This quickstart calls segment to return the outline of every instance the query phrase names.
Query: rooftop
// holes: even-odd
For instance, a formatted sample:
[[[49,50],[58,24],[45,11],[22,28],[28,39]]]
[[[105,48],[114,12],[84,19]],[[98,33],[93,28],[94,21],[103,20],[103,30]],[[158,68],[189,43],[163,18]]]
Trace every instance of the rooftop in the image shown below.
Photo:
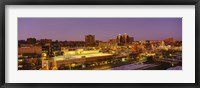
[[[65,55],[53,57],[50,59],[59,60],[66,60],[75,59],[79,59],[83,57],[87,58],[91,57],[95,57],[106,56],[110,56],[113,54],[101,53],[97,53],[93,54],[88,54],[74,55]]]

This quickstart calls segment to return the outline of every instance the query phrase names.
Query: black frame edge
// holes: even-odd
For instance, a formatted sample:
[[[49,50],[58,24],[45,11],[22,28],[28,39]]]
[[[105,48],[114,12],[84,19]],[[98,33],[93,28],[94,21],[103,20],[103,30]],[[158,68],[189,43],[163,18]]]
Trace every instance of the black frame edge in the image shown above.
[[[0,58],[1,56],[0,62],[1,60],[0,65],[1,63],[0,68],[0,73],[1,71],[0,76],[0,86],[3,87],[4,87],[5,83],[5,1],[2,0],[1,3],[0,7],[1,11],[0,13],[2,13],[0,16],[1,16],[0,19],[1,22],[0,27],[1,27],[0,30],[1,28],[0,33],[0,37],[1,35],[0,42]]]
[[[199,59],[200,55],[199,52],[200,48],[198,44],[200,44],[199,37],[200,39],[200,34],[199,36],[200,32],[199,29],[200,31],[200,1],[198,1],[195,5],[195,83],[197,87],[200,87],[200,76],[197,74],[200,74],[200,68],[199,70],[200,65],[198,64],[200,64],[200,60]]]
[[[6,0],[5,4],[21,5],[194,5],[200,0]]]

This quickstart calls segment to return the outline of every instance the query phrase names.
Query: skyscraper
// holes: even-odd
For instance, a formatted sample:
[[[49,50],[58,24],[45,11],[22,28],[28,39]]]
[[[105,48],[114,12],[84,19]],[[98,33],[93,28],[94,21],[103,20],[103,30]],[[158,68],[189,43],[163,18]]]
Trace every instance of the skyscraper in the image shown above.
[[[126,32],[123,36],[123,43],[125,44],[129,43],[129,37],[127,33]]]
[[[133,37],[131,37],[131,40],[128,34],[126,32],[123,36],[120,34],[118,35],[116,41],[117,39],[117,44],[120,45],[122,45],[130,43],[134,41]]]
[[[116,40],[118,45],[121,44],[122,44],[123,41],[121,33],[120,35],[119,33]]]
[[[129,43],[130,43],[134,42],[134,37],[129,37]]]
[[[85,35],[85,40],[86,46],[95,46],[95,35]]]

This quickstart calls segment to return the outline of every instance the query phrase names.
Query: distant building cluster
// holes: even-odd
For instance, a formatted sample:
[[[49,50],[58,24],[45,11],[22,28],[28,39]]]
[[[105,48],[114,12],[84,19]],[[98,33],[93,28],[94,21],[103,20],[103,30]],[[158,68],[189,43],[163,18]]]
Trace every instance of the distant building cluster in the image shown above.
[[[56,40],[54,41],[51,39],[42,39],[38,40],[35,38],[28,38],[25,40],[19,40],[18,43],[18,59],[23,60],[23,59],[32,58],[25,63],[30,63],[30,65],[18,65],[25,68],[22,69],[31,69],[29,68],[36,69],[40,68],[45,69],[61,69],[62,65],[64,64],[70,66],[68,65],[75,64],[82,65],[86,62],[89,66],[93,66],[94,62],[102,63],[106,60],[111,63],[114,63],[115,60],[120,61],[123,57],[123,62],[125,57],[130,58],[137,54],[139,54],[138,58],[140,58],[140,55],[147,56],[155,55],[155,51],[158,55],[166,54],[167,53],[158,54],[157,50],[158,51],[167,50],[172,50],[180,52],[182,49],[182,41],[178,41],[173,38],[167,38],[163,40],[146,40],[136,41],[135,42],[134,37],[130,37],[126,32],[124,35],[118,34],[120,35],[116,35],[116,39],[108,39],[108,41],[100,41],[95,39],[95,35],[85,35],[85,41],[60,41]],[[32,59],[34,58],[41,58],[43,62],[37,62],[39,61]],[[36,64],[43,65],[40,67],[35,67]],[[113,60],[112,62],[110,59],[111,57]],[[158,57],[162,59],[162,56]],[[51,58],[51,60],[50,60],[46,58]],[[20,64],[24,64],[21,61]],[[33,65],[34,68],[30,67]]]
[[[134,42],[134,37],[128,37],[130,36],[126,33],[123,35],[120,34],[118,35],[116,40],[117,40],[118,45],[122,45]]]
[[[103,42],[95,39],[95,35],[85,35],[85,41],[52,41],[52,39],[42,39],[38,40],[35,38],[27,38],[27,40],[19,40],[18,43],[18,54],[23,55],[27,55],[31,54],[51,56],[61,55],[65,52],[62,52],[64,48],[65,49],[70,50],[70,48],[72,49],[75,47],[98,47],[103,49],[100,51],[108,51],[107,48],[116,49],[117,46],[131,46],[136,50],[145,48],[146,49],[151,49],[156,48],[161,46],[170,45],[180,45],[183,43],[179,41],[177,41],[173,38],[168,38],[163,41],[146,40],[144,41],[134,41],[134,37],[130,37],[126,32],[124,35],[119,34],[116,39],[110,39],[106,42]]]
[[[164,40],[165,43],[170,45],[171,44],[175,44],[177,41],[173,38],[168,38]]]

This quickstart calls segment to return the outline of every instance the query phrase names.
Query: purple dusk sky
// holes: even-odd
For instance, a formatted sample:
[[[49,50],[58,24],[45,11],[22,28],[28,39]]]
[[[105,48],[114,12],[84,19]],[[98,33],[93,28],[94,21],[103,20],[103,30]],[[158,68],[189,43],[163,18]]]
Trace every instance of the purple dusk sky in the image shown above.
[[[113,38],[116,39],[117,34],[122,34],[126,33],[130,36],[134,37],[136,41],[137,40],[162,40],[169,37],[173,37],[177,40],[182,40],[182,18],[18,18],[18,39],[21,40],[26,40],[27,38],[34,37],[37,39],[44,39],[44,38],[63,41],[63,40],[72,41],[84,41],[86,35],[90,34],[95,35],[95,39],[97,40],[106,41]]]

